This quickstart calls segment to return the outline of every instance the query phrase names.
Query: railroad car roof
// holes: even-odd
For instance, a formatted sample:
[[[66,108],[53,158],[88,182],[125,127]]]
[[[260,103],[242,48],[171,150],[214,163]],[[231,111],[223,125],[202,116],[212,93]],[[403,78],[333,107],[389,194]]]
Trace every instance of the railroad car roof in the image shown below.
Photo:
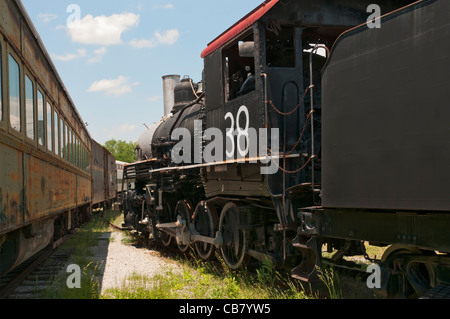
[[[262,17],[280,1],[278,0],[266,0],[260,5],[220,35],[216,39],[209,43],[207,48],[201,53],[201,58],[204,58],[212,53],[238,35],[242,32],[246,30]]]

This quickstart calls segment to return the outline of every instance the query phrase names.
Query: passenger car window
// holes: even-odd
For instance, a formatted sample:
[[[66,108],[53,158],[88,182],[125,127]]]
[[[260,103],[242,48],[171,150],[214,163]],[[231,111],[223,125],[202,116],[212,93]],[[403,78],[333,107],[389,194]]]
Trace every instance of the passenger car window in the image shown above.
[[[68,143],[68,160],[72,165],[73,163],[73,144],[72,140],[73,136],[72,132],[69,128],[68,130],[69,134],[67,135],[69,136]]]
[[[10,123],[11,127],[16,131],[21,132],[21,122],[20,91],[20,72],[19,65],[13,57],[9,54],[9,101]]]
[[[52,117],[52,109],[51,105],[47,102],[47,148],[49,151],[53,151],[53,136]]]
[[[2,48],[0,44],[0,121],[3,121],[3,98],[2,100],[3,96],[2,93],[3,89],[2,82],[2,73],[3,75],[2,68]]]
[[[25,128],[28,139],[29,138],[33,140],[35,139],[35,119],[34,96],[34,85],[32,81],[30,80],[28,76],[26,76],[25,81],[26,106],[25,115],[26,120],[25,124]]]
[[[79,141],[77,137],[75,137],[75,166],[78,167],[79,167]]]
[[[44,104],[44,99],[42,94],[38,89],[37,96],[37,100],[38,120],[38,141],[39,145],[44,146],[45,146],[45,125]]]
[[[54,135],[55,147],[55,151],[56,155],[60,156],[60,152],[59,135],[59,119],[58,115],[56,111],[54,111]]]
[[[59,128],[59,132],[61,143],[60,143],[61,145],[60,154],[59,154],[62,159],[64,156],[63,152],[64,146],[64,122],[62,118],[63,117],[60,117]]]
[[[68,147],[69,133],[68,127],[65,122],[64,125],[64,135],[65,133],[64,142],[64,159],[67,161],[69,161],[69,151]]]

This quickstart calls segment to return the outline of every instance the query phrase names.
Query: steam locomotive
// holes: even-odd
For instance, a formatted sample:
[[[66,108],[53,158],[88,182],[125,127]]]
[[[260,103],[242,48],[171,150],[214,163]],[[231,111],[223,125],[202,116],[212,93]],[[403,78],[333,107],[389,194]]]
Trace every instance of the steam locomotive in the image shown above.
[[[422,297],[446,291],[449,283],[450,241],[448,229],[450,205],[449,188],[450,164],[450,110],[447,106],[449,81],[445,65],[449,65],[450,4],[444,0],[412,1],[378,1],[381,17],[371,16],[370,1],[270,0],[263,3],[209,44],[202,54],[204,66],[201,83],[174,75],[163,77],[166,114],[163,119],[143,133],[136,149],[138,161],[124,168],[124,184],[129,188],[122,200],[125,223],[167,245],[175,243],[183,253],[192,245],[203,260],[212,258],[216,249],[230,269],[237,269],[253,258],[262,261],[268,259],[277,265],[290,267],[292,276],[304,281],[314,280],[323,261],[322,246],[335,253],[331,259],[334,264],[344,263],[344,256],[367,255],[364,242],[388,248],[379,263],[383,272],[381,292],[388,296]]]

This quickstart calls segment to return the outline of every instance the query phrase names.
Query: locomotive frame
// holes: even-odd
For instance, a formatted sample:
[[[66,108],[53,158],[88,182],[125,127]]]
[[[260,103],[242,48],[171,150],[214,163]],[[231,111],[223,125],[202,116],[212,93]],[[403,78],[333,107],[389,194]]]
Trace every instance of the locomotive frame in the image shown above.
[[[194,85],[175,88],[175,108],[156,127],[149,143],[152,149],[140,161],[125,167],[124,182],[135,182],[123,199],[123,210],[126,223],[169,246],[174,239],[182,253],[192,244],[202,259],[209,260],[217,248],[230,269],[237,269],[251,257],[291,268],[292,277],[311,282],[317,278],[317,267],[322,265],[322,246],[327,245],[329,251],[337,250],[331,261],[337,264],[344,262],[343,256],[366,255],[364,241],[389,248],[379,262],[384,274],[381,292],[387,296],[422,296],[433,290],[449,286],[449,264],[448,208],[445,204],[446,185],[431,164],[430,158],[401,147],[403,164],[408,160],[404,154],[418,154],[410,163],[432,167],[415,177],[431,186],[438,181],[439,192],[422,192],[423,205],[415,206],[413,196],[406,191],[415,180],[402,170],[402,162],[389,160],[389,149],[373,142],[373,132],[366,129],[374,124],[361,110],[376,116],[380,124],[390,128],[387,134],[377,131],[377,137],[384,141],[394,138],[404,138],[411,122],[394,126],[376,109],[381,103],[356,105],[351,98],[371,97],[380,103],[380,97],[400,96],[399,101],[386,103],[398,118],[405,113],[407,101],[414,105],[408,115],[416,123],[422,120],[420,109],[408,95],[421,99],[419,87],[400,86],[397,92],[382,86],[399,67],[392,61],[380,66],[375,63],[388,60],[382,55],[397,44],[397,54],[408,48],[417,53],[427,31],[442,40],[449,31],[444,12],[449,12],[445,1],[380,1],[384,14],[380,19],[385,29],[369,30],[367,22],[369,1],[341,1],[339,5],[324,1],[270,1],[265,2],[209,44],[202,54],[204,65],[201,96]],[[224,146],[233,127],[278,128],[279,154],[270,153],[274,136],[258,136],[258,140],[267,139],[267,156],[279,158],[278,173],[263,176],[259,171],[264,165],[249,158],[238,160],[236,147],[221,150],[224,161],[195,163],[176,163],[171,159],[178,141],[172,133],[179,128],[190,132],[192,148],[189,154],[208,145],[195,145],[195,119],[202,124],[202,133],[215,127],[224,135]],[[432,132],[406,145],[420,149],[434,136],[436,119],[427,118],[426,127],[416,127],[415,133]],[[254,75],[254,89],[244,92],[233,84],[241,79],[242,71]],[[437,94],[435,105],[443,101],[444,92],[432,85],[447,83],[441,71],[438,82],[432,81],[425,86]],[[357,64],[372,71],[379,84],[374,88],[368,85],[369,72],[359,82]],[[422,54],[412,55],[401,64],[404,70],[427,58]],[[436,61],[447,62],[449,57],[436,47],[441,54],[427,65],[436,71]],[[384,184],[376,175],[382,168],[385,179],[393,181],[401,190]],[[423,19],[426,23],[414,23],[414,17],[432,14],[435,19]],[[325,59],[316,54],[320,44],[330,52]],[[383,187],[391,191],[389,207],[384,204]],[[243,105],[248,109],[247,123],[240,122]],[[419,30],[400,28],[407,20]],[[435,111],[448,119],[446,110],[436,105]],[[442,136],[448,137],[448,132],[438,118]],[[376,167],[371,158],[375,151],[380,152]],[[369,184],[360,176],[367,176],[378,183]],[[426,79],[431,73],[417,68]],[[341,129],[341,123],[359,130]],[[446,167],[444,151],[440,167]],[[386,174],[394,162],[396,171]],[[231,159],[226,155],[231,149],[235,151]],[[366,59],[369,51],[374,57],[373,61]],[[356,92],[351,92],[352,85],[360,89]],[[435,144],[433,155],[441,148]]]

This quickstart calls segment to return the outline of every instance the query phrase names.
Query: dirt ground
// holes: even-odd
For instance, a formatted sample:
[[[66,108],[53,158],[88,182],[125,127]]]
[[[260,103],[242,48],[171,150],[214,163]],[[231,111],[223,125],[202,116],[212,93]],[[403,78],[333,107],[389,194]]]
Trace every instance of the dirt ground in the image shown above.
[[[147,248],[139,248],[130,244],[124,243],[124,233],[120,231],[111,228],[111,231],[103,234],[100,238],[98,245],[93,250],[95,254],[95,259],[99,262],[103,264],[103,272],[100,279],[101,289],[101,294],[105,294],[108,289],[120,287],[127,283],[127,279],[131,276],[145,276],[150,277],[165,272],[169,269],[174,269],[181,268],[172,260],[162,257],[157,253]]]

